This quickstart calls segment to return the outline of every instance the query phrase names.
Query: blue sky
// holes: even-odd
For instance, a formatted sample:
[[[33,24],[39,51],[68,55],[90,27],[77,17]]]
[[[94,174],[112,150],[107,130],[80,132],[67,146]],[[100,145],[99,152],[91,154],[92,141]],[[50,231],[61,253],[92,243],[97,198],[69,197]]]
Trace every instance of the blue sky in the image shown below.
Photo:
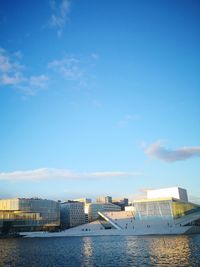
[[[36,196],[57,199],[65,199],[85,196],[94,198],[98,195],[124,196],[133,197],[149,188],[177,186],[187,188],[191,200],[199,202],[200,190],[200,74],[200,2],[193,0],[154,0],[126,1],[118,0],[102,1],[76,0],[44,1],[2,0],[0,4],[0,186],[0,197],[21,196]]]

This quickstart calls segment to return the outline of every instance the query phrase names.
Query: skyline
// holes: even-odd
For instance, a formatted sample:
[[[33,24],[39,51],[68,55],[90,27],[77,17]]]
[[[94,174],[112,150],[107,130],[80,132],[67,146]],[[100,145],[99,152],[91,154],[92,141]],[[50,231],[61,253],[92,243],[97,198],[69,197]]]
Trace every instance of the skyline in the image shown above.
[[[197,0],[171,1],[146,0],[138,1],[83,1],[79,0],[41,1],[14,1],[8,0],[0,3],[0,130],[0,198],[14,196],[24,197],[38,196],[55,199],[66,199],[88,196],[94,198],[98,195],[126,196],[130,197],[147,188],[159,188],[177,186],[186,188],[190,199],[200,203],[200,184],[199,179],[200,167],[200,111],[199,107],[200,97],[200,50],[199,18],[200,4]]]

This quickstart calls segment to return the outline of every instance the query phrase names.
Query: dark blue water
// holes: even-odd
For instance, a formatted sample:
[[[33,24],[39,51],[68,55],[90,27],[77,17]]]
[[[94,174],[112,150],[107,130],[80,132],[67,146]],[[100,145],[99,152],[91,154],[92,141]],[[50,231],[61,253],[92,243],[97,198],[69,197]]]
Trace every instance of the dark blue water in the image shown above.
[[[152,236],[144,237],[103,236],[97,237],[77,237],[43,238],[24,239],[20,238],[6,239],[0,239],[0,266],[5,267],[39,267],[76,266],[114,266],[112,267],[141,266],[200,266],[200,235],[193,235],[189,236],[168,236],[156,237]]]

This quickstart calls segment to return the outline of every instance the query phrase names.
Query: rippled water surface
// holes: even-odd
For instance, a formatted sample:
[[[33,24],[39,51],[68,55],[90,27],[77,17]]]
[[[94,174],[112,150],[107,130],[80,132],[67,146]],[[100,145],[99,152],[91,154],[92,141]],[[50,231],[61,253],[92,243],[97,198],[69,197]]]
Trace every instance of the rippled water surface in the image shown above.
[[[61,266],[111,266],[115,267],[120,266],[124,267],[129,266],[200,266],[200,235],[192,235],[190,236],[167,236],[157,237],[153,236],[143,237],[104,236],[96,237],[80,237],[40,238],[26,239],[20,238],[0,239],[0,266],[5,267],[41,267],[50,266],[54,267]]]

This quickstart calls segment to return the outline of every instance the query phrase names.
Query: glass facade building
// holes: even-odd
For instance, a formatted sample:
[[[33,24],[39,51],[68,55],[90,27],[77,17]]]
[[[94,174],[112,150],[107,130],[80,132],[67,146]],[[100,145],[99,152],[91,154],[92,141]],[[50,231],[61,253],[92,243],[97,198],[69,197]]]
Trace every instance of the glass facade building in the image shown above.
[[[178,199],[172,198],[167,198],[165,199],[149,199],[137,201],[134,202],[135,212],[135,216],[141,220],[158,219],[166,219],[166,220],[179,218],[188,214],[195,211],[200,208],[199,205],[188,202],[182,201]]]
[[[2,231],[9,228],[14,231],[29,231],[54,229],[60,225],[60,203],[55,201],[51,200],[32,198],[29,199],[25,198],[17,198],[13,199],[4,199],[0,200],[0,230]]]

